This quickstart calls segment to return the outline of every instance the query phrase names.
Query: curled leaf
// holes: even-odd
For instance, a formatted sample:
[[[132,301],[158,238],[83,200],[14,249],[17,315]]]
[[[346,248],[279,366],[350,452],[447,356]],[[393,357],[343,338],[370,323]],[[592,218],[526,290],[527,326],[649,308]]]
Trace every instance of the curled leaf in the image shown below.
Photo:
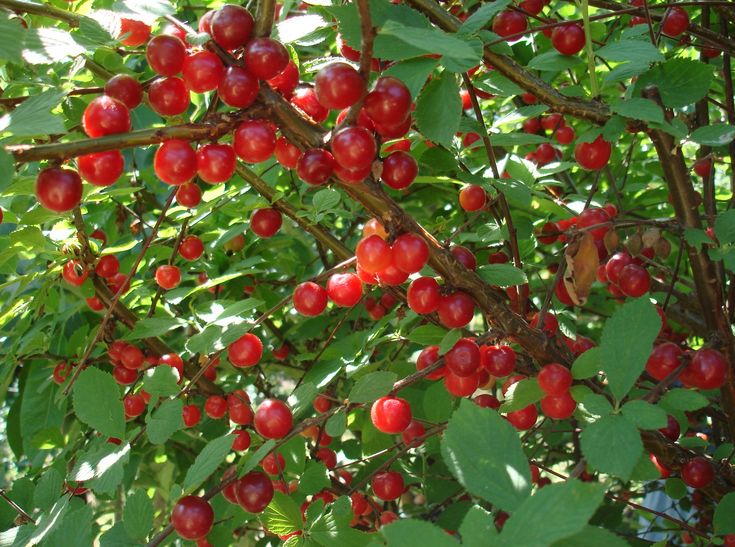
[[[596,271],[599,265],[599,257],[592,233],[586,232],[569,244],[565,251],[565,255],[567,267],[563,279],[567,292],[575,305],[580,306],[586,302],[592,283],[595,281]]]

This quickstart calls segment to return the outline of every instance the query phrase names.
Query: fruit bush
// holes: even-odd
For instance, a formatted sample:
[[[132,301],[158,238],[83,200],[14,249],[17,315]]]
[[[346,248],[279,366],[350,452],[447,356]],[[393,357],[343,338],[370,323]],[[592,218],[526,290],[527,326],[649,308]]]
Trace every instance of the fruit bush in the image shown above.
[[[0,544],[11,546],[241,545],[334,546],[514,546],[735,545],[735,170],[735,113],[731,56],[735,54],[735,7],[728,1],[661,2],[596,0],[279,2],[263,0],[242,5],[169,0],[54,0],[46,3],[0,0],[0,288],[0,391],[4,477],[0,494]]]

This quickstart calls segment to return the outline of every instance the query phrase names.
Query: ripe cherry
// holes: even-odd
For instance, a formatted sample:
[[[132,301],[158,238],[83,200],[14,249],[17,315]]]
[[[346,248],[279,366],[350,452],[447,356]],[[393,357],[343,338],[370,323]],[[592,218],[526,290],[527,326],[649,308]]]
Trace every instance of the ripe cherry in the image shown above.
[[[541,399],[540,403],[542,411],[548,418],[559,420],[567,419],[572,416],[576,407],[576,403],[569,393],[567,392],[557,396],[548,395]]]
[[[37,176],[35,187],[35,193],[37,198],[43,207],[52,211],[59,212],[66,212],[72,210],[81,202],[82,192],[82,182],[77,172],[67,169],[52,167],[41,170]]]
[[[467,377],[477,373],[480,364],[481,358],[479,346],[471,339],[465,338],[460,340],[445,354],[445,361],[447,368],[452,375],[463,377]]]
[[[85,133],[90,137],[95,138],[107,135],[122,133],[130,131],[131,126],[131,122],[129,110],[127,106],[121,102],[109,96],[103,95],[92,100],[85,109],[83,114],[82,123]]]
[[[241,478],[235,483],[235,495],[238,502],[245,510],[251,513],[261,513],[268,505],[273,498],[274,492],[273,484],[270,478],[264,473],[257,471],[251,471]]]
[[[477,374],[465,377],[457,376],[447,372],[444,378],[444,384],[447,391],[452,395],[456,397],[469,397],[479,388],[479,375]]]
[[[90,309],[94,311],[101,311],[105,308],[105,304],[96,296],[84,299]]]
[[[180,284],[181,278],[180,270],[177,266],[169,265],[163,265],[158,267],[155,273],[155,278],[158,285],[162,288],[168,290],[175,288]]]
[[[204,409],[206,415],[213,419],[219,419],[223,418],[227,411],[227,403],[224,397],[217,395],[210,395],[205,402]]]
[[[267,81],[269,86],[280,93],[285,97],[289,98],[299,83],[299,70],[295,63],[290,59],[285,68],[277,75]]]
[[[545,4],[544,0],[524,0],[519,3],[519,7],[528,13],[532,15],[538,15],[542,11]]]
[[[507,376],[515,370],[516,362],[516,353],[510,346],[500,345],[493,345],[481,347],[482,365],[488,372],[494,376],[499,377]]]
[[[555,138],[559,144],[564,145],[569,144],[575,140],[576,134],[573,128],[569,126],[565,126],[556,130],[555,135],[554,133]]]
[[[477,263],[476,259],[474,255],[470,250],[463,246],[459,245],[453,245],[450,250],[450,252],[454,258],[466,268],[473,271],[477,269]]]
[[[531,328],[541,328],[548,336],[553,336],[557,332],[559,325],[557,319],[553,313],[547,313],[544,318],[543,325],[539,327],[539,313],[537,312],[532,315],[530,323]]]
[[[400,151],[392,153],[383,160],[383,167],[381,175],[381,179],[389,186],[395,189],[403,189],[408,187],[415,179],[418,173],[418,165],[415,159],[410,154]]]
[[[255,211],[252,215],[250,221],[250,228],[255,234],[262,238],[269,238],[276,234],[279,230],[282,224],[282,216],[280,212],[274,208],[263,208]]]
[[[190,235],[185,237],[184,238],[179,247],[179,254],[186,260],[193,261],[201,257],[204,251],[204,246],[200,238],[194,235]]]
[[[532,404],[520,410],[508,413],[507,416],[508,421],[518,430],[526,430],[530,429],[535,425],[538,415],[536,405]]]
[[[364,168],[354,169],[347,169],[336,163],[335,162],[334,171],[334,175],[340,180],[349,184],[357,184],[362,182],[372,173],[372,167],[368,166]]]
[[[191,540],[197,540],[203,538],[211,531],[214,518],[214,512],[208,501],[196,496],[187,496],[180,499],[176,504],[171,515],[171,522],[178,535],[184,539]]]
[[[576,224],[579,229],[589,228],[596,225],[598,227],[588,230],[596,240],[602,240],[610,228],[610,218],[608,214],[603,208],[586,208],[577,218]]]
[[[315,88],[316,96],[321,105],[328,109],[338,110],[350,107],[360,99],[365,89],[365,83],[359,73],[349,64],[342,62],[336,62],[326,66],[319,71],[315,78]]]
[[[326,290],[314,282],[308,281],[300,284],[294,289],[293,296],[293,303],[296,310],[301,314],[307,316],[316,316],[322,313],[326,307],[328,299],[328,295]]]
[[[516,11],[508,10],[504,10],[495,17],[492,24],[492,31],[502,37],[506,37],[524,32],[527,28],[528,24],[526,16]]]
[[[154,155],[154,170],[156,174],[163,182],[173,185],[180,185],[193,179],[197,173],[197,156],[188,141],[178,139],[174,139],[162,143]]]
[[[119,272],[120,266],[118,259],[113,255],[107,255],[100,257],[95,267],[96,274],[104,278],[111,278]]]
[[[681,477],[685,484],[693,488],[704,488],[710,484],[714,478],[715,472],[714,468],[708,459],[704,457],[698,456],[688,461],[681,469]]]
[[[233,145],[236,155],[248,163],[258,163],[267,160],[274,153],[276,142],[276,136],[272,125],[268,122],[264,120],[248,120],[244,122],[235,130],[233,138]]]
[[[542,367],[537,378],[539,387],[548,395],[555,396],[560,396],[567,392],[571,386],[573,379],[569,369],[557,363],[550,363]]]
[[[467,325],[472,319],[474,315],[474,302],[470,296],[461,291],[457,291],[451,294],[443,296],[440,300],[437,310],[441,323],[448,328],[461,328]]]
[[[387,124],[382,124],[378,122],[374,122],[374,130],[385,140],[396,139],[405,136],[411,127],[413,120],[411,115],[409,114],[403,121],[393,125]]]
[[[355,253],[359,267],[368,273],[374,274],[380,272],[392,264],[391,247],[383,239],[376,235],[372,235],[362,239],[357,245]]]
[[[211,34],[211,22],[213,17],[217,11],[212,9],[205,12],[200,18],[198,22],[197,29],[201,33]]]
[[[671,6],[665,14],[662,23],[661,29],[664,34],[670,37],[677,37],[684,33],[688,29],[690,22],[689,16],[686,10],[679,6]]]
[[[690,363],[685,369],[680,377],[682,381],[686,385],[691,385],[704,390],[716,389],[722,386],[725,381],[728,366],[727,361],[723,355],[718,351],[711,348],[705,348],[695,351]]]
[[[169,77],[156,80],[148,87],[148,94],[150,105],[155,112],[162,116],[176,116],[185,112],[190,104],[190,99],[189,92],[184,83],[180,78],[174,77]]]
[[[420,271],[427,262],[429,255],[429,251],[428,246],[424,239],[413,233],[406,233],[397,237],[392,246],[391,254],[393,265],[403,272],[410,274]]]
[[[290,352],[290,349],[287,343],[283,343],[281,346],[272,350],[273,357],[279,360],[285,360],[288,356]]]
[[[62,269],[62,275],[65,281],[74,286],[81,286],[88,277],[88,272],[85,266],[80,262],[76,260],[70,260],[65,263]]]
[[[211,19],[210,26],[211,35],[216,43],[225,49],[231,51],[240,47],[246,44],[251,36],[254,25],[254,21],[252,16],[248,10],[240,6],[227,4],[215,12]]]
[[[320,413],[324,413],[328,411],[332,406],[332,402],[327,396],[320,394],[314,400],[312,404],[315,410]]]
[[[315,454],[316,458],[322,462],[328,469],[332,469],[336,466],[337,462],[337,457],[336,453],[332,450],[326,447],[322,447],[317,450]]]
[[[388,267],[378,272],[376,276],[378,283],[391,286],[396,286],[405,282],[408,278],[409,274],[406,272],[396,267],[392,262]]]
[[[373,91],[367,94],[364,103],[365,112],[374,123],[389,126],[397,126],[406,120],[411,107],[411,94],[405,84],[396,78],[384,76],[378,79]]]
[[[705,179],[709,179],[712,170],[713,164],[713,159],[710,157],[705,157],[697,160],[694,164],[693,168],[696,174],[701,177]]]
[[[391,501],[400,497],[404,489],[404,482],[403,477],[397,472],[391,471],[377,473],[372,479],[371,486],[375,495],[380,499],[384,501]]]
[[[312,185],[320,185],[326,183],[334,171],[335,161],[331,153],[319,148],[315,148],[304,152],[299,159],[296,168],[298,176],[305,182]]]
[[[250,447],[251,443],[251,439],[250,435],[248,431],[244,429],[240,429],[235,431],[235,439],[233,440],[232,449],[239,452],[244,452]]]
[[[112,150],[84,155],[77,158],[77,167],[82,178],[93,185],[103,187],[111,185],[119,179],[124,169],[125,161],[122,153],[118,150]]]
[[[188,89],[196,93],[203,93],[217,89],[224,77],[225,73],[225,66],[215,53],[205,50],[187,56],[184,61],[182,69],[182,75],[184,83]]]
[[[324,107],[318,102],[314,88],[307,86],[300,86],[295,89],[289,101],[301,110],[316,122],[320,123],[326,120],[329,113],[328,109]]]
[[[141,21],[132,19],[122,18],[120,20],[120,32],[118,37],[123,45],[130,47],[137,47],[146,43],[150,35],[151,29],[149,25]]]
[[[186,48],[184,44],[178,37],[169,35],[157,35],[148,42],[146,49],[146,57],[152,69],[157,73],[163,76],[174,76],[182,70],[186,56]]]
[[[626,252],[617,252],[608,261],[605,266],[605,273],[609,282],[616,284],[618,283],[620,274],[624,267],[633,263],[632,257]]]
[[[193,182],[187,182],[180,185],[176,192],[176,200],[178,204],[188,208],[194,208],[201,202],[202,192],[199,186]]]
[[[137,379],[138,374],[137,371],[128,369],[122,366],[115,366],[113,369],[113,377],[118,384],[123,385],[130,385],[134,383]]]
[[[459,202],[462,209],[468,212],[478,211],[485,207],[487,196],[485,191],[480,185],[468,185],[461,190],[459,194]]]
[[[287,435],[291,429],[293,421],[292,413],[286,404],[279,400],[275,399],[267,399],[260,404],[256,411],[254,421],[255,428],[258,433],[266,439],[280,439]]]
[[[143,95],[143,90],[142,86],[136,79],[129,75],[125,74],[117,74],[108,80],[103,88],[106,95],[119,101],[130,109],[137,107],[141,103]]]
[[[650,289],[651,279],[650,275],[645,268],[636,264],[628,264],[620,272],[618,279],[618,286],[625,295],[631,297],[639,297],[646,293]]]
[[[601,135],[591,142],[580,143],[576,145],[574,152],[575,159],[582,168],[589,170],[599,170],[608,164],[612,150],[611,144],[603,139]]]
[[[261,462],[261,466],[265,472],[271,475],[277,475],[281,473],[285,468],[285,460],[282,454],[273,452],[269,452]]]
[[[417,371],[424,370],[436,362],[439,358],[439,347],[434,345],[435,346],[428,346],[421,351],[417,359],[416,364]],[[430,380],[437,380],[443,378],[446,374],[446,370],[445,365],[441,365],[439,368],[427,374],[426,378]]]
[[[239,67],[233,66],[227,68],[218,86],[218,94],[221,100],[227,105],[236,108],[246,108],[252,104],[257,97],[259,90],[259,84],[257,78],[248,71]]]
[[[230,179],[235,171],[236,163],[235,151],[232,146],[225,144],[210,143],[199,147],[196,154],[197,170],[199,177],[206,182],[212,184],[222,183]]]
[[[228,346],[228,358],[234,367],[248,367],[256,365],[262,357],[263,347],[261,340],[254,333],[246,333]]]
[[[142,368],[145,363],[145,356],[139,348],[130,344],[126,344],[120,352],[120,364],[124,367],[131,370],[136,370]]]
[[[302,152],[294,145],[289,142],[284,136],[277,138],[275,149],[275,156],[277,161],[285,168],[292,169],[296,168]]]
[[[60,385],[64,383],[72,370],[72,366],[64,362],[60,362],[54,367],[53,372],[53,380],[55,383]]]
[[[402,440],[405,445],[413,447],[417,447],[423,445],[423,440],[417,440],[417,438],[422,437],[425,433],[425,428],[418,420],[412,420],[408,427],[401,433]]]
[[[411,282],[407,291],[407,302],[409,307],[415,312],[421,314],[433,313],[437,309],[441,297],[439,283],[432,277],[419,277]]]
[[[335,273],[327,280],[327,293],[330,300],[340,307],[351,307],[357,304],[360,300],[362,296],[362,283],[357,275],[353,273]]]
[[[552,32],[552,45],[558,52],[564,55],[573,55],[581,51],[585,46],[585,34],[583,29],[577,24],[566,24],[554,28]]]
[[[271,38],[264,37],[254,39],[247,43],[244,54],[245,67],[257,78],[261,80],[268,80],[274,78],[285,69],[290,60],[288,52],[281,42]]]
[[[406,429],[410,423],[412,418],[411,408],[409,404],[405,399],[389,396],[385,396],[376,400],[371,407],[371,420],[376,429],[384,433],[391,434],[395,434],[400,433]]]
[[[124,413],[126,418],[129,419],[135,418],[141,415],[145,411],[146,403],[142,395],[138,394],[129,394],[124,397],[123,402]]]
[[[377,150],[375,139],[370,131],[362,127],[356,126],[351,126],[338,130],[332,138],[330,145],[331,150],[335,160],[342,167],[348,169],[364,169],[370,167],[375,157]]]
[[[194,426],[198,424],[201,418],[201,412],[198,406],[193,404],[183,405],[182,414],[185,427],[189,428]]]
[[[473,402],[477,405],[483,408],[490,408],[496,410],[500,408],[501,404],[497,398],[492,395],[488,394],[480,394],[473,398]]]
[[[680,435],[680,426],[677,420],[671,415],[667,415],[667,423],[666,427],[659,429],[658,431],[673,442],[677,441]]]

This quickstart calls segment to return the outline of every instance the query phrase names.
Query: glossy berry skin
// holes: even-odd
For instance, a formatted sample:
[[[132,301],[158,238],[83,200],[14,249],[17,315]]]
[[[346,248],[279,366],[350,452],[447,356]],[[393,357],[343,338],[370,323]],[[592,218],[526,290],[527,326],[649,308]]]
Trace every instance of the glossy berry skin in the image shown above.
[[[188,141],[175,139],[162,143],[154,155],[154,170],[157,176],[164,182],[171,185],[180,185],[193,179],[197,173],[197,156]]]
[[[107,135],[122,133],[130,131],[131,126],[131,122],[129,110],[127,106],[121,102],[109,96],[103,95],[92,100],[85,109],[82,120],[83,129],[88,136],[94,138],[101,137]]]
[[[620,272],[617,285],[626,296],[633,297],[639,297],[648,292],[650,288],[651,280],[650,274],[643,267],[636,264],[628,264]]]
[[[154,81],[148,88],[148,93],[149,101],[153,110],[161,116],[176,116],[185,112],[190,104],[189,90],[181,79],[176,77],[170,77]]]
[[[666,427],[657,430],[663,435],[673,442],[677,441],[680,435],[681,431],[680,426],[678,422],[672,415],[667,415],[667,423]]]
[[[138,374],[137,371],[128,369],[122,366],[115,366],[112,373],[115,380],[118,384],[123,385],[130,385],[134,383],[137,379]]]
[[[465,377],[457,376],[448,372],[447,373],[444,378],[444,385],[447,392],[456,397],[469,397],[479,388],[479,375],[475,374]]]
[[[240,67],[232,66],[227,68],[218,86],[218,94],[221,100],[227,105],[236,108],[246,108],[252,104],[257,97],[260,88],[257,78],[248,71]]]
[[[693,169],[696,174],[701,177],[705,179],[709,179],[712,169],[713,165],[713,161],[711,157],[705,157],[697,160],[694,164]]]
[[[265,474],[259,471],[251,471],[244,476],[235,483],[235,495],[238,502],[245,510],[251,513],[261,513],[268,505],[272,499],[274,494],[273,484],[270,478]]]
[[[138,20],[123,18],[120,19],[120,32],[119,37],[126,36],[121,41],[122,44],[129,47],[136,47],[145,44],[148,40],[151,31],[150,26],[143,22]]]
[[[619,282],[620,274],[625,267],[633,263],[632,257],[626,252],[617,252],[608,261],[605,266],[605,274],[609,282],[616,284]]]
[[[671,6],[664,16],[661,29],[664,34],[670,37],[677,37],[684,33],[688,29],[690,22],[689,16],[687,12],[684,8],[677,6]]]
[[[585,46],[585,34],[583,29],[577,24],[568,24],[553,28],[551,41],[553,46],[559,53],[566,55],[573,55],[580,52]]]
[[[371,420],[376,429],[384,433],[391,434],[397,434],[403,432],[409,425],[412,419],[411,407],[405,399],[394,397],[384,396],[374,402],[371,408]]]
[[[316,316],[321,314],[326,307],[328,299],[327,291],[316,283],[308,281],[300,284],[294,289],[293,296],[293,301],[294,307],[301,315],[310,316]]]
[[[105,278],[111,278],[119,272],[120,265],[118,259],[113,255],[105,255],[100,258],[95,267],[95,271],[98,276]]]
[[[227,4],[215,12],[210,21],[210,33],[215,42],[225,49],[231,51],[246,44],[250,38],[254,27],[254,19],[248,10],[240,6]]]
[[[474,255],[470,250],[463,246],[459,245],[453,245],[450,250],[450,252],[454,258],[466,268],[473,271],[477,269],[477,263],[476,259]]]
[[[683,353],[679,346],[671,342],[665,342],[656,346],[652,352],[646,363],[646,370],[651,376],[657,380],[662,380],[670,374],[679,366],[681,357]]]
[[[259,362],[262,356],[263,348],[262,342],[254,333],[247,333],[228,346],[228,358],[233,365],[237,368],[254,366]]]
[[[576,137],[576,134],[573,128],[569,126],[565,126],[556,130],[554,136],[557,142],[562,145],[567,145],[574,141]]]
[[[187,182],[180,185],[176,192],[176,200],[178,204],[188,208],[194,208],[201,202],[202,192],[198,185],[192,182]]]
[[[390,265],[376,274],[379,283],[384,285],[395,286],[400,285],[406,281],[409,275],[409,274],[397,268],[392,262]]]
[[[82,192],[82,181],[77,172],[69,169],[52,167],[42,170],[37,177],[35,187],[35,194],[42,206],[49,210],[57,212],[66,212],[71,210],[81,202]]]
[[[347,63],[337,62],[326,66],[319,71],[315,78],[315,90],[317,99],[326,109],[339,110],[350,107],[360,99],[365,89],[365,83],[357,70]]]
[[[504,10],[495,17],[492,24],[492,31],[502,37],[506,37],[526,31],[528,25],[526,16],[518,12],[510,10]]]
[[[185,237],[184,238],[179,247],[179,254],[186,260],[193,261],[201,257],[204,251],[204,246],[200,238],[194,235],[190,235]]]
[[[461,190],[459,194],[459,202],[462,209],[468,212],[472,212],[480,210],[485,207],[487,198],[485,190],[480,185],[468,185]]]
[[[198,424],[201,418],[201,412],[198,406],[193,404],[183,405],[182,414],[185,427],[189,428],[194,426]]]
[[[127,419],[135,418],[141,415],[145,411],[146,405],[144,398],[139,394],[129,394],[124,397],[123,402],[124,414]]]
[[[62,269],[62,276],[67,283],[74,286],[81,286],[86,280],[88,276],[88,271],[78,260],[70,260],[65,263]]]
[[[353,273],[335,273],[327,280],[327,293],[330,300],[340,307],[351,307],[357,304],[360,300],[362,296],[362,283],[357,275]]]
[[[174,76],[181,72],[186,56],[186,48],[183,42],[177,37],[169,35],[157,35],[148,42],[146,49],[146,57],[152,70],[162,76]]]
[[[474,403],[482,408],[490,408],[496,410],[500,408],[501,404],[499,400],[495,397],[491,395],[487,394],[481,394],[473,398]]]
[[[389,186],[395,189],[403,189],[408,187],[415,179],[418,173],[418,165],[415,159],[408,153],[402,151],[398,151],[392,153],[383,160],[383,169],[381,175],[381,179]]]
[[[237,156],[247,163],[258,163],[266,160],[271,157],[275,149],[276,141],[276,137],[275,132],[271,124],[263,120],[248,120],[244,122],[235,130],[233,138],[233,147]]]
[[[155,278],[158,285],[162,288],[168,290],[175,288],[180,284],[181,279],[181,275],[178,267],[171,265],[163,265],[158,267],[155,273]]]
[[[320,185],[326,183],[333,173],[335,165],[335,161],[332,154],[322,149],[316,148],[304,152],[299,159],[296,168],[298,176],[306,183],[312,185]]]
[[[560,396],[567,392],[571,386],[573,378],[569,369],[557,363],[550,363],[542,367],[538,375],[537,379],[539,387],[548,395],[555,396]]]
[[[271,475],[277,475],[285,469],[285,460],[281,453],[269,452],[261,462],[261,466],[265,472]]]
[[[421,351],[416,362],[416,368],[418,372],[429,367],[439,359],[439,346],[428,346]],[[439,368],[429,373],[426,378],[430,380],[437,380],[443,378],[446,374],[446,370],[445,365],[441,365]]]
[[[350,126],[339,130],[333,136],[330,145],[332,153],[337,164],[347,169],[364,169],[370,167],[375,157],[377,150],[375,139],[370,131],[362,127],[356,126]]]
[[[137,107],[141,103],[143,95],[143,90],[142,86],[136,79],[129,75],[125,74],[117,74],[108,80],[103,88],[106,95],[119,101],[130,109]]]
[[[252,215],[250,221],[250,228],[255,234],[262,238],[269,238],[275,235],[279,230],[282,224],[282,216],[280,212],[273,208],[263,208],[255,211]]]
[[[388,126],[396,126],[405,121],[409,114],[411,106],[411,95],[405,84],[396,78],[385,76],[377,80],[374,90],[367,95],[364,102],[364,109],[369,118],[375,123]]]
[[[227,411],[227,403],[224,397],[217,395],[212,395],[207,398],[204,407],[205,412],[211,419],[220,419],[224,417]]]
[[[508,412],[507,417],[508,421],[518,430],[526,430],[530,429],[535,425],[538,415],[538,413],[535,405],[532,404],[520,410],[513,412]]]
[[[295,89],[290,99],[291,103],[296,106],[316,122],[320,123],[326,120],[329,113],[328,109],[324,107],[318,102],[314,88],[307,86],[300,86]]]
[[[608,164],[612,150],[611,144],[604,140],[600,134],[592,143],[581,143],[577,144],[574,150],[575,159],[580,166],[588,170],[600,170]]]
[[[460,340],[445,354],[445,364],[450,373],[456,376],[467,377],[475,374],[480,366],[481,357],[479,346],[471,339],[465,338]]]
[[[410,274],[420,271],[425,265],[428,259],[429,253],[428,245],[423,238],[413,233],[406,233],[397,237],[392,246],[392,262],[395,267],[404,272]]]
[[[603,208],[588,208],[581,212],[577,219],[576,225],[580,229],[589,228],[596,226],[598,227],[588,230],[596,240],[603,239],[605,235],[609,230],[609,225],[610,217]]]
[[[261,37],[254,39],[247,43],[244,55],[245,67],[257,78],[261,80],[268,80],[274,78],[284,70],[289,62],[290,58],[287,50],[283,44],[274,39],[266,37]]]
[[[404,482],[403,478],[398,472],[392,471],[377,473],[373,478],[371,482],[371,486],[375,496],[384,501],[391,501],[400,497],[404,489]]]
[[[474,315],[474,302],[470,296],[461,291],[457,291],[451,294],[443,296],[440,300],[437,312],[441,323],[448,328],[461,328],[467,325],[472,319]]]
[[[709,485],[714,478],[715,472],[714,468],[708,459],[698,456],[688,461],[681,469],[681,477],[685,484],[693,488],[703,488]]]
[[[375,274],[390,266],[392,262],[391,253],[391,247],[383,239],[376,235],[372,235],[362,239],[358,244],[355,253],[359,267],[370,274]]]
[[[559,420],[567,419],[572,416],[576,407],[576,403],[569,393],[567,392],[557,396],[548,395],[540,400],[540,404],[543,414],[549,418]]]
[[[197,173],[201,179],[210,184],[216,184],[225,182],[231,178],[235,170],[236,164],[235,152],[232,146],[225,144],[211,143],[199,147],[196,154]]]
[[[260,404],[256,411],[254,421],[255,428],[258,433],[266,439],[278,439],[282,438],[288,434],[292,427],[293,419],[292,413],[288,406],[280,400],[274,399],[267,399]]]
[[[187,496],[180,499],[175,505],[171,515],[171,522],[178,535],[184,539],[191,540],[197,540],[204,537],[211,531],[214,519],[214,512],[208,501],[196,496]]]
[[[411,115],[409,113],[403,121],[396,124],[382,124],[378,122],[373,122],[375,132],[376,132],[385,140],[401,138],[406,135],[410,128],[413,120]]]
[[[215,53],[205,50],[187,56],[184,61],[182,69],[182,78],[187,88],[196,93],[203,93],[217,89],[224,77],[225,73],[225,66]]]
[[[273,89],[281,94],[286,98],[290,98],[293,92],[298,85],[300,76],[298,68],[292,60],[289,61],[285,68],[277,75],[273,78],[267,80],[268,85]]]
[[[724,356],[718,351],[711,348],[704,348],[696,351],[690,363],[685,369],[680,377],[685,385],[691,385],[704,390],[717,389],[723,385],[726,377],[728,364]]]
[[[277,161],[284,167],[291,169],[296,168],[302,152],[294,145],[289,142],[286,138],[282,136],[277,139],[274,153]]]
[[[77,167],[82,178],[93,185],[104,187],[109,186],[116,182],[122,174],[124,169],[125,163],[122,153],[118,150],[100,152],[84,155],[77,158]]]
[[[433,313],[438,307],[441,296],[439,284],[433,277],[419,277],[411,282],[407,291],[407,302],[409,307],[415,312],[421,314]]]

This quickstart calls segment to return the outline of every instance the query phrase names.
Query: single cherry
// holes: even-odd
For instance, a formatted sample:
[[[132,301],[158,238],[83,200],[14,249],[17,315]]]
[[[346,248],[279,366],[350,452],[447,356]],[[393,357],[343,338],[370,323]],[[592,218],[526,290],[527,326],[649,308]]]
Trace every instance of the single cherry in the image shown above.
[[[326,290],[314,282],[308,281],[300,284],[294,289],[293,296],[293,302],[295,310],[304,316],[317,316],[323,312],[327,304],[328,296]]]

